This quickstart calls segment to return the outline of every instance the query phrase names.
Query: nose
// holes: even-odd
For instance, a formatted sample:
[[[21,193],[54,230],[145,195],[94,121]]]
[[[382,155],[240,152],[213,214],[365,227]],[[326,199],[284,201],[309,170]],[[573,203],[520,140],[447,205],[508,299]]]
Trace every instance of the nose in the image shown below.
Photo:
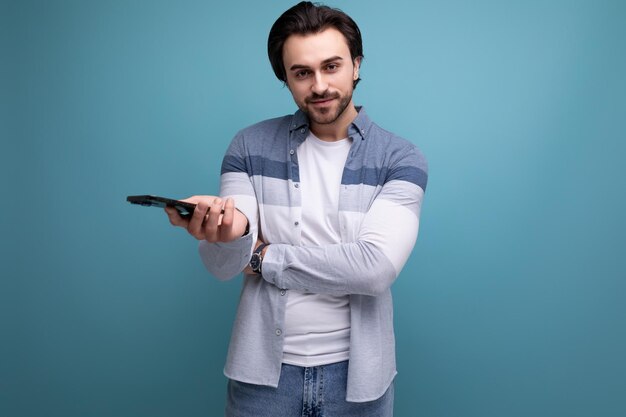
[[[311,89],[313,93],[317,94],[318,95],[323,95],[328,89],[328,84],[324,77],[320,72],[316,72],[315,75],[313,84]]]

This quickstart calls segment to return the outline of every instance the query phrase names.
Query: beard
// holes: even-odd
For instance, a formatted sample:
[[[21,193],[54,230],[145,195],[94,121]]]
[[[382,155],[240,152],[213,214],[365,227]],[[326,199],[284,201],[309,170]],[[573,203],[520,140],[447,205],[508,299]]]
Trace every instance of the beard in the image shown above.
[[[339,93],[319,95],[314,94],[306,98],[303,103],[298,103],[298,107],[306,114],[311,122],[322,125],[334,123],[345,111],[352,99],[352,92],[342,97]],[[330,106],[316,108],[311,102],[315,100],[323,100],[325,99],[332,99],[336,100]]]

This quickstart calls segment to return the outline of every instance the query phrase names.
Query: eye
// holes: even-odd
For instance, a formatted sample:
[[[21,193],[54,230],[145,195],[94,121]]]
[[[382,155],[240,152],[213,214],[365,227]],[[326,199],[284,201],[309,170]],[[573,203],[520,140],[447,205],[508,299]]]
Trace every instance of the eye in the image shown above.
[[[309,75],[310,71],[308,70],[300,70],[295,73],[295,77],[298,79],[302,79],[307,77]]]
[[[339,67],[339,65],[335,63],[330,63],[326,66],[326,70],[333,72],[337,70]]]

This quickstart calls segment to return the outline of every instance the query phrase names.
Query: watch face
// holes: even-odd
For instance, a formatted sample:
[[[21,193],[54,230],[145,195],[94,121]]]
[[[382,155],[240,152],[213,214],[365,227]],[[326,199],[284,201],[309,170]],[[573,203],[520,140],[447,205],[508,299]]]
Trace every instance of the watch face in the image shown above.
[[[253,270],[255,272],[259,272],[261,261],[259,254],[255,253],[254,253],[251,258],[250,262],[250,266]]]

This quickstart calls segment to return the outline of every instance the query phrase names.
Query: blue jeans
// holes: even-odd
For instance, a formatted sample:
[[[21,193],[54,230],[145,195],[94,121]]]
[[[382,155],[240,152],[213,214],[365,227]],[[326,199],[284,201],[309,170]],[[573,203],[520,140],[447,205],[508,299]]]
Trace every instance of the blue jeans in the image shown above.
[[[346,392],[348,361],[314,367],[301,367],[283,364],[278,388],[245,383],[229,379],[227,394],[226,417],[393,417],[394,387],[393,382],[382,397],[376,400],[362,403],[345,402]]]

